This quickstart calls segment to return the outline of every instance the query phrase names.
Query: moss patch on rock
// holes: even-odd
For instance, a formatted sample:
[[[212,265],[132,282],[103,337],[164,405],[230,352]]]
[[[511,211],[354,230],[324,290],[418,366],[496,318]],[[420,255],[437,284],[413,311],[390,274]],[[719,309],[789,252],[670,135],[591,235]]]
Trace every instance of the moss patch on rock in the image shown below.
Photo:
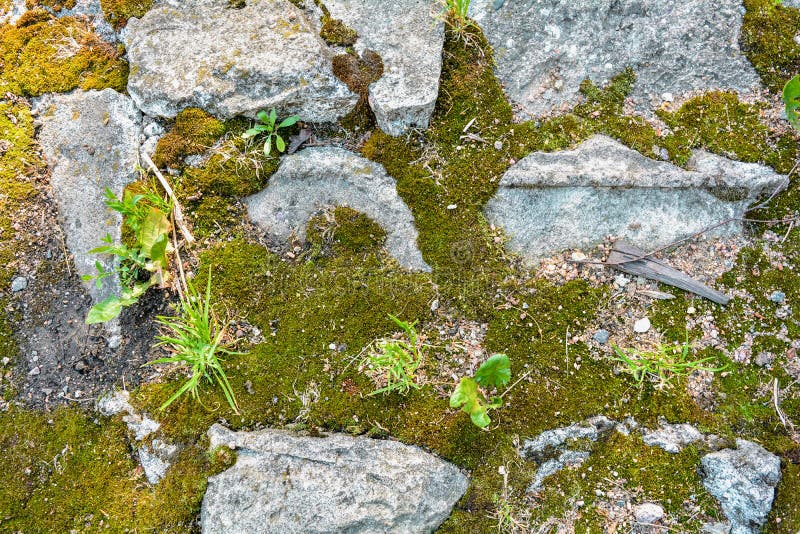
[[[172,129],[159,140],[152,161],[159,167],[170,167],[179,168],[184,165],[183,160],[186,156],[201,154],[209,149],[215,141],[225,134],[227,127],[225,123],[218,120],[203,110],[196,108],[189,108],[180,112],[176,117]]]
[[[795,39],[800,23],[800,10],[784,6],[772,0],[744,0],[745,12],[740,40],[742,48],[764,83],[773,93],[779,94],[788,80],[800,72],[800,45]]]
[[[87,90],[109,88],[123,91],[127,83],[128,65],[121,57],[123,51],[100,39],[92,30],[88,21],[72,17],[55,18],[42,8],[27,12],[15,25],[0,26],[0,91],[25,96],[37,96],[47,92],[66,92],[76,88]]]
[[[151,9],[153,2],[152,0],[100,0],[101,7],[106,18],[117,30],[125,26],[129,18],[141,18],[145,13]]]

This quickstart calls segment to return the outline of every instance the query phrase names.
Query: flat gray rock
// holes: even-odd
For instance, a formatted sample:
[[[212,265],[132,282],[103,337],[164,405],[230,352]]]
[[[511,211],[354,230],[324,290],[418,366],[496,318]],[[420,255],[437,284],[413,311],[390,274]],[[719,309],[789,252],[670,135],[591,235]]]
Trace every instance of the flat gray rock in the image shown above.
[[[385,245],[388,251],[403,267],[414,270],[430,271],[430,267],[425,263],[417,246],[417,232],[411,212],[397,193],[395,181],[387,174],[382,166],[343,149],[334,147],[314,147],[283,157],[276,173],[272,176],[266,189],[245,199],[250,218],[272,236],[285,241],[292,236],[305,241],[307,223],[311,217],[327,206],[339,206],[348,207],[365,214],[381,225],[387,234]]]
[[[228,446],[238,450],[236,465],[209,479],[201,511],[201,527],[204,534],[272,533],[287,534],[400,532],[405,533],[432,532],[450,515],[452,507],[468,488],[468,479],[458,468],[416,447],[390,441],[336,434],[325,437],[305,437],[282,431],[233,432],[215,423],[209,431],[211,447]]]
[[[130,19],[125,32],[130,70],[128,91],[140,109],[151,116],[172,117],[186,107],[198,107],[222,118],[244,115],[253,116],[260,110],[275,108],[279,116],[299,115],[302,120],[316,122],[335,121],[353,109],[359,98],[332,74],[333,51],[323,42],[302,11],[287,0],[252,0],[242,9],[229,8],[227,0],[171,0],[151,9],[140,20]]]
[[[740,50],[738,42],[744,9],[740,0],[690,0],[682,2],[667,2],[656,0],[591,0],[580,2],[569,0],[506,0],[497,11],[494,7],[496,0],[473,0],[469,12],[482,29],[495,51],[496,72],[509,97],[522,107],[523,116],[537,116],[561,111],[578,103],[580,82],[588,78],[600,85],[631,66],[638,76],[632,95],[638,109],[646,111],[661,103],[664,94],[681,95],[690,91],[705,91],[715,89],[748,92],[761,86],[757,74]]]
[[[401,0],[390,2],[379,0],[326,0],[324,3],[333,18],[340,19],[360,35],[353,48],[361,55],[367,49],[377,52],[381,56],[384,68],[382,77],[369,86],[369,104],[375,115],[378,126],[386,133],[396,136],[401,135],[410,127],[427,128],[434,108],[438,93],[444,35],[444,22],[431,16],[442,6],[427,0]]]
[[[696,150],[685,170],[667,162],[652,160],[606,136],[596,135],[572,150],[548,153],[536,152],[520,160],[505,173],[495,196],[486,204],[485,213],[491,223],[503,227],[510,238],[509,248],[532,260],[569,248],[590,248],[600,243],[608,236],[615,236],[647,250],[673,242],[731,217],[740,217],[755,199],[768,195],[788,182],[785,177],[762,165],[737,162],[702,151]],[[731,235],[741,231],[742,224],[730,223],[706,235],[716,236]]]
[[[776,488],[781,478],[780,459],[757,444],[749,441],[737,439],[737,449],[724,449],[704,456],[701,460],[702,465],[701,476],[705,487],[720,503],[723,512],[731,524],[731,534],[755,534],[760,532],[771,510]]]
[[[649,446],[656,446],[670,453],[677,453],[690,444],[703,441],[704,437],[702,433],[693,426],[685,423],[681,424],[673,424],[663,423],[657,430],[651,430],[644,429],[642,432],[642,441]]]
[[[101,245],[101,239],[109,234],[115,242],[119,242],[121,231],[121,216],[106,207],[104,192],[107,187],[119,197],[126,185],[137,179],[139,139],[141,131],[141,116],[129,98],[111,89],[99,91],[77,91],[67,94],[50,94],[37,100],[34,107],[40,129],[38,139],[51,171],[51,182],[65,234],[67,247],[73,255],[77,272],[81,275],[96,274],[95,262],[99,261],[107,270],[115,268],[117,262],[113,257],[91,254],[87,252]],[[86,284],[96,303],[120,291],[118,277],[107,277],[102,282],[102,287],[98,290],[93,282]]]

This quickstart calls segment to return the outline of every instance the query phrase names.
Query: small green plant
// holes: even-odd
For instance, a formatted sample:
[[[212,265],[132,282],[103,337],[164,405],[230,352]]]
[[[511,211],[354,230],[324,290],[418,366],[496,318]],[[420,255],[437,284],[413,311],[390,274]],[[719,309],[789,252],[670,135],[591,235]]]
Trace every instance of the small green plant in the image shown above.
[[[471,0],[444,0],[444,8],[442,14],[440,15],[455,32],[462,33],[473,24],[468,17],[468,12]]]
[[[505,386],[511,379],[510,360],[506,354],[494,354],[481,365],[473,378],[469,377],[463,377],[452,393],[450,399],[450,408],[460,408],[469,415],[473,423],[480,428],[486,428],[491,422],[487,410],[500,408],[502,404],[502,396],[487,397],[480,388],[490,389]]]
[[[188,365],[191,377],[159,408],[163,410],[187,391],[199,402],[199,386],[204,378],[212,384],[218,384],[232,409],[238,414],[238,405],[228,379],[221,365],[220,355],[238,355],[243,354],[229,350],[230,344],[225,341],[228,321],[220,324],[211,308],[211,276],[210,271],[204,295],[200,294],[191,281],[186,281],[185,288],[177,307],[177,313],[174,317],[159,316],[156,321],[162,326],[162,334],[157,337],[157,346],[167,347],[173,355],[148,362],[150,364],[164,364],[175,363]]]
[[[110,189],[106,188],[106,205],[123,216],[124,225],[133,235],[134,245],[115,244],[109,234],[102,239],[104,245],[91,250],[90,253],[116,256],[118,260],[118,267],[107,271],[99,261],[95,262],[97,274],[83,276],[84,281],[94,280],[97,287],[101,288],[103,279],[115,275],[119,276],[122,287],[120,296],[111,296],[92,307],[87,315],[86,323],[91,324],[106,322],[118,316],[123,307],[133,305],[152,285],[163,284],[169,279],[169,261],[168,256],[171,250],[169,235],[171,227],[168,216],[172,208],[171,204],[156,193],[154,186],[150,186],[144,193],[136,194],[126,191],[120,200]]]
[[[395,392],[405,394],[411,389],[417,389],[421,386],[416,381],[416,373],[422,362],[422,349],[423,345],[415,328],[416,322],[410,323],[401,320],[393,315],[389,314],[389,318],[402,329],[405,339],[388,338],[375,341],[373,347],[365,359],[366,366],[370,369],[370,373],[386,385],[374,391],[370,395]]]
[[[782,97],[784,102],[787,119],[794,128],[800,131],[800,75],[797,75],[786,83],[783,90]]]
[[[299,117],[295,115],[289,117],[283,120],[276,126],[277,118],[277,114],[274,108],[268,113],[264,110],[257,112],[257,118],[260,123],[249,129],[241,136],[246,139],[253,138],[263,134],[265,136],[263,148],[264,154],[268,156],[271,151],[273,137],[275,140],[275,146],[279,152],[284,152],[286,148],[286,144],[283,138],[278,132],[279,129],[289,127],[297,123]]]
[[[657,389],[667,386],[675,376],[685,376],[697,371],[704,371],[715,372],[723,370],[727,366],[717,367],[710,367],[706,364],[715,358],[709,357],[694,360],[691,356],[691,348],[688,339],[679,347],[660,344],[654,351],[641,351],[634,349],[624,350],[616,345],[612,344],[615,355],[610,358],[622,364],[622,369],[633,376],[641,387],[646,379],[657,380]]]

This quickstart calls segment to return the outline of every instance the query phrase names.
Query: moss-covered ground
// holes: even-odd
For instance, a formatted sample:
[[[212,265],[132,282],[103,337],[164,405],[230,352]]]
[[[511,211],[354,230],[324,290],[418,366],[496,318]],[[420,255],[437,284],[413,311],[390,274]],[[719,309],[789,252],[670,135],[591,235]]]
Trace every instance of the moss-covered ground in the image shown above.
[[[690,447],[677,456],[644,446],[637,436],[614,435],[588,447],[594,452],[582,467],[559,472],[536,499],[524,494],[536,467],[516,453],[521,439],[598,414],[618,419],[630,416],[650,427],[660,420],[695,423],[705,431],[757,440],[782,457],[784,475],[768,528],[769,532],[796,532],[800,525],[797,500],[800,448],[777,418],[766,384],[777,378],[782,389],[793,381],[783,367],[793,357],[788,343],[774,335],[785,324],[787,338],[796,339],[797,323],[788,315],[778,316],[770,292],[784,290],[788,305],[797,297],[797,257],[800,235],[785,225],[770,228],[780,238],[745,252],[720,284],[749,291],[725,309],[685,297],[652,306],[650,315],[666,341],[684,341],[688,306],[711,312],[730,346],[704,352],[729,368],[714,377],[715,410],[704,410],[688,395],[685,378],[664,390],[638,384],[584,344],[570,342],[571,336],[590,328],[610,294],[581,280],[558,285],[532,277],[524,266],[504,252],[501,236],[480,214],[510,164],[533,151],[566,149],[596,133],[607,134],[647,155],[685,164],[695,147],[788,172],[797,157],[797,137],[773,132],[762,120],[763,109],[721,92],[699,95],[675,111],[658,113],[669,133],[622,111],[636,73],[623,71],[606,88],[583,83],[584,102],[563,115],[536,122],[517,123],[492,71],[492,53],[477,30],[469,30],[467,39],[448,33],[439,99],[429,129],[395,139],[375,129],[360,150],[364,156],[384,165],[414,216],[419,233],[418,244],[432,274],[404,272],[381,248],[383,233],[373,222],[349,210],[339,209],[310,221],[309,243],[288,253],[267,249],[244,222],[240,199],[264,187],[278,163],[239,139],[247,121],[220,122],[196,110],[184,112],[159,146],[160,163],[180,170],[175,187],[201,240],[194,271],[201,280],[211,275],[218,312],[257,329],[260,336],[244,336],[238,348],[247,354],[226,357],[224,364],[241,409],[232,413],[219,390],[202,388],[203,405],[185,397],[161,413],[158,409],[184,378],[177,368],[162,382],[145,385],[133,392],[133,403],[160,419],[165,437],[185,448],[165,480],[155,488],[146,484],[132,452],[130,439],[120,422],[68,408],[42,414],[16,407],[0,414],[0,531],[193,530],[207,477],[231,462],[230,456],[206,453],[204,432],[218,420],[236,429],[276,426],[387,436],[422,446],[472,472],[470,489],[440,530],[444,532],[494,532],[508,515],[540,525],[553,518],[573,524],[577,532],[600,532],[606,523],[601,495],[617,490],[633,496],[634,502],[660,501],[684,531],[696,530],[698,517],[719,517],[717,505],[703,489],[695,469],[701,451]],[[504,407],[493,412],[489,431],[478,430],[464,413],[449,409],[446,394],[453,379],[445,372],[460,365],[437,329],[446,316],[487,325],[484,349],[510,355],[513,379],[523,378],[506,394]],[[359,368],[359,354],[371,341],[395,331],[389,313],[419,324],[429,343],[423,364],[425,384],[407,395],[369,395],[376,386]],[[795,65],[778,66],[766,34],[755,26],[768,19],[775,27],[796,12],[747,0],[760,19],[747,19],[743,34],[751,58],[770,88]],[[12,188],[31,140],[30,118],[23,106],[15,112],[24,120],[0,127],[17,135],[7,174],[0,165],[0,185]],[[763,333],[757,343],[779,355],[770,367],[732,362],[729,355],[750,330]],[[796,213],[800,203],[795,183],[758,216],[773,219]],[[800,424],[800,402],[796,388],[786,392],[781,405],[788,418]],[[182,159],[216,145],[200,167],[185,166]],[[20,95],[38,94],[42,83],[9,87]],[[13,40],[3,32],[28,35],[25,25],[0,30],[0,43]],[[0,255],[4,250],[10,220],[0,219]],[[42,17],[38,33],[63,23]],[[500,466],[510,473],[506,485]]]

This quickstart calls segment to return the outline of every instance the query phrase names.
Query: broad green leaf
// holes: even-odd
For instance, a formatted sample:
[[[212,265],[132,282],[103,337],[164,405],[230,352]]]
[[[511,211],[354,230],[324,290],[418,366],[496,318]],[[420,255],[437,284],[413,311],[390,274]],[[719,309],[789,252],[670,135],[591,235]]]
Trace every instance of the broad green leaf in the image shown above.
[[[87,316],[86,321],[87,324],[94,324],[106,322],[118,316],[121,311],[123,306],[122,302],[119,298],[112,296],[93,306],[90,310]]]
[[[296,116],[291,116],[285,119],[279,124],[277,128],[282,128],[291,126],[295,124],[296,124],[299,119],[299,117],[295,115]]]
[[[276,111],[273,107],[270,111],[269,116],[269,124],[273,127],[277,119],[277,115]]]
[[[468,413],[472,413],[476,408],[480,406],[478,384],[470,377],[463,377],[451,395],[450,400],[450,408],[458,408],[463,406],[463,410]]]
[[[480,409],[477,409],[470,413],[470,417],[473,423],[480,428],[486,428],[491,422],[490,418],[488,417],[486,408],[480,406]]]
[[[269,119],[269,116],[265,110],[262,110],[257,113],[257,118],[264,123],[268,123]]]
[[[160,264],[165,268],[167,263],[165,255],[166,245],[163,241],[168,240],[170,228],[170,224],[166,214],[162,211],[154,207],[150,207],[139,231],[137,238],[138,243],[141,247],[141,254],[146,257]]]
[[[269,155],[271,151],[271,145],[272,135],[268,136],[264,144],[264,152],[265,156],[269,156]]]
[[[475,376],[477,383],[484,387],[497,387],[507,384],[511,379],[510,362],[508,356],[504,354],[494,354],[480,366]]]
[[[284,152],[286,148],[285,143],[283,139],[280,135],[276,135],[275,138],[276,143],[276,147],[279,152]]]
[[[788,121],[794,128],[800,131],[800,75],[797,75],[785,84],[782,97],[785,104],[785,109]]]

